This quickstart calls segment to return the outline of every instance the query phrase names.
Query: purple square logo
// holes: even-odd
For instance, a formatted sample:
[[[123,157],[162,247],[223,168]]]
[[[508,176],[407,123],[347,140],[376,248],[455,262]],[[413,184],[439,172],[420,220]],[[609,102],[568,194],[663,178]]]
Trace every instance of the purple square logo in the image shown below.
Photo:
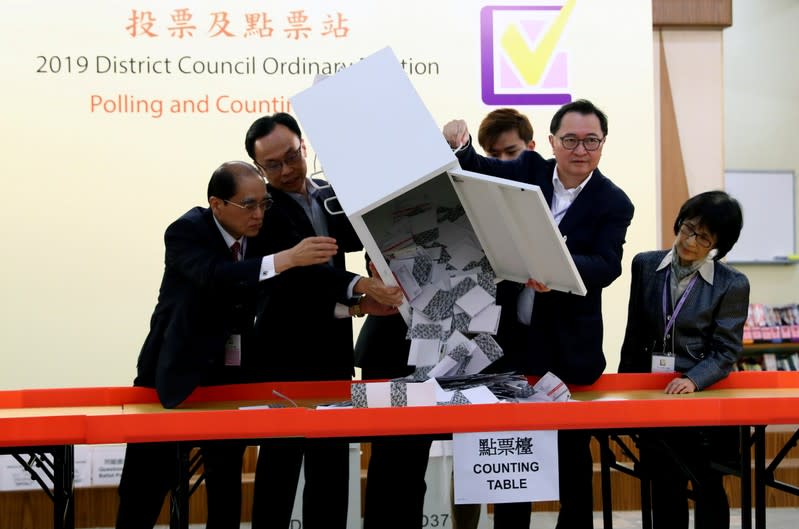
[[[568,53],[559,44],[577,0],[567,0],[561,5],[509,6],[486,6],[481,11],[481,78],[483,102],[489,105],[562,105],[573,100],[569,90]]]

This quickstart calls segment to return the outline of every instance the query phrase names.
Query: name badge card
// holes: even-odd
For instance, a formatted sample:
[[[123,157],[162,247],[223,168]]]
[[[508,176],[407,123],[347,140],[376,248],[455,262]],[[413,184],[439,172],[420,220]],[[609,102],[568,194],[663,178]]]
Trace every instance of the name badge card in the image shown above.
[[[559,500],[559,479],[558,468],[557,431],[507,431],[453,434],[454,500],[456,504],[483,503],[502,503]]]
[[[224,366],[241,366],[241,335],[235,334],[229,337],[225,345],[225,351]]]
[[[675,370],[675,355],[653,354],[652,357],[651,373],[673,373]]]

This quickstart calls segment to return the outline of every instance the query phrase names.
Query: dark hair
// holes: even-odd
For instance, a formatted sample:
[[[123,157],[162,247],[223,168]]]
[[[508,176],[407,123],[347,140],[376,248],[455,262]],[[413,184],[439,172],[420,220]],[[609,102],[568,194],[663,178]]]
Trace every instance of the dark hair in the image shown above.
[[[258,119],[250,126],[245,136],[245,149],[251,159],[255,161],[254,145],[257,140],[271,133],[277,125],[283,125],[293,132],[299,139],[303,139],[298,123],[290,114],[280,112],[270,116],[265,116]]]
[[[608,126],[607,117],[601,110],[588,100],[584,99],[579,99],[564,105],[558,109],[551,120],[550,129],[550,133],[554,135],[560,128],[564,115],[570,112],[576,112],[582,115],[588,115],[592,114],[596,115],[599,120],[601,129],[603,136],[607,136],[608,132]]]
[[[533,140],[533,128],[528,118],[523,114],[512,108],[501,108],[493,111],[486,115],[479,126],[478,137],[478,142],[486,153],[501,134],[513,130],[517,131],[519,136],[526,144]]]
[[[207,193],[207,198],[216,197],[220,199],[227,200],[234,196],[238,190],[238,181],[242,178],[250,176],[261,179],[261,176],[255,167],[249,163],[242,161],[230,161],[222,164],[213,172],[208,184]]]
[[[715,190],[702,193],[688,199],[682,206],[674,222],[674,234],[677,235],[683,222],[690,219],[699,218],[698,223],[715,236],[717,240],[716,245],[717,253],[714,259],[718,260],[725,256],[737,241],[743,225],[743,216],[739,202],[724,191]]]

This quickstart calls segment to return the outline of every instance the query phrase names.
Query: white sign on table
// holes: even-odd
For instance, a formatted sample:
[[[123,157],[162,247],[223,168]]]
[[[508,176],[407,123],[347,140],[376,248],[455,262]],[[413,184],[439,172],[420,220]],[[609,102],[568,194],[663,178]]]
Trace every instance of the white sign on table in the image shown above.
[[[503,503],[559,500],[559,488],[557,431],[507,431],[453,434],[454,497],[456,504],[483,503]]]

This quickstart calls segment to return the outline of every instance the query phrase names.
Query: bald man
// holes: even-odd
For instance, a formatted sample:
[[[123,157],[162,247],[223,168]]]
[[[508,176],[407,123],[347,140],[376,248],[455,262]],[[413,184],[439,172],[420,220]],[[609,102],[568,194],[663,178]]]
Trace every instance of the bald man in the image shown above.
[[[140,352],[134,385],[155,388],[162,404],[168,408],[179,406],[197,386],[244,382],[250,348],[254,350],[253,325],[259,283],[266,282],[291,268],[325,263],[339,250],[334,239],[327,237],[308,237],[287,250],[265,256],[255,237],[261,229],[265,212],[271,204],[264,181],[255,167],[244,161],[225,162],[213,172],[207,189],[208,208],[194,207],[169,226],[165,234],[165,267],[157,304],[150,321],[150,331]],[[176,472],[177,443],[128,444],[119,491],[120,501],[116,528],[146,529],[154,526],[168,491],[177,485],[180,476]],[[208,501],[207,529],[238,527],[240,523],[241,487],[241,463],[245,443],[237,441],[214,441],[201,444]]]

